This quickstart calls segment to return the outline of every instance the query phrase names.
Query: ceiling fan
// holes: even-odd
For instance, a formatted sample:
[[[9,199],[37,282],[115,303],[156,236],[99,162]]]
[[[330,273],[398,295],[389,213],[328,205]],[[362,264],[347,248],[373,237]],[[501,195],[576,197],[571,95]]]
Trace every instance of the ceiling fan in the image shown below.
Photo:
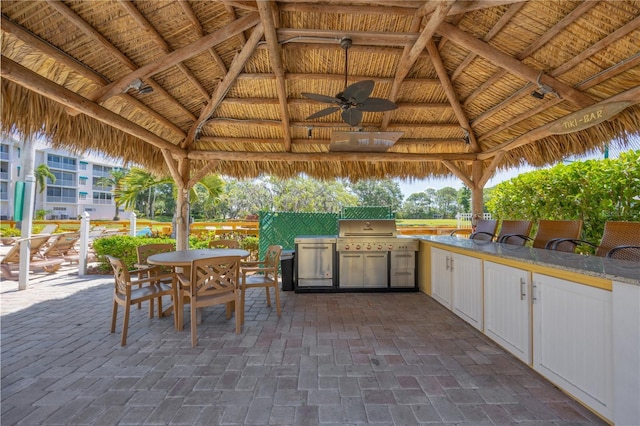
[[[373,90],[374,86],[374,80],[366,80],[354,83],[347,87],[348,63],[348,50],[352,45],[352,41],[350,37],[345,37],[340,40],[340,46],[345,50],[345,77],[344,90],[333,97],[319,94],[309,93],[301,93],[304,97],[321,102],[336,105],[321,110],[307,117],[307,120],[322,117],[333,113],[342,110],[341,116],[345,122],[354,127],[359,125],[362,119],[363,112],[382,112],[396,109],[397,105],[392,101],[380,98],[373,98],[369,97]]]

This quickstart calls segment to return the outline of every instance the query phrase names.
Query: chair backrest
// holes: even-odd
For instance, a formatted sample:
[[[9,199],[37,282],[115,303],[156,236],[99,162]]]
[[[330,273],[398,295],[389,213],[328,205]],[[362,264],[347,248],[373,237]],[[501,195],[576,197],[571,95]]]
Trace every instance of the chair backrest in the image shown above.
[[[478,240],[491,241],[495,235],[497,224],[497,220],[478,220],[475,231],[471,234],[469,238]]]
[[[169,252],[174,250],[173,243],[154,243],[138,246],[136,247],[137,259],[137,264],[142,265],[147,263],[148,257],[155,254]]]
[[[115,292],[122,295],[127,296],[128,294],[127,292],[129,287],[127,284],[131,282],[130,275],[126,264],[120,259],[109,255],[105,255],[105,256],[111,265],[114,272],[115,286]]]
[[[235,240],[221,239],[217,239],[209,241],[209,248],[223,248],[236,249],[240,248],[239,242]]]
[[[604,257],[611,249],[617,246],[625,245],[640,246],[640,222],[609,221],[605,223],[603,235],[599,246],[595,255]]]
[[[278,271],[281,254],[282,250],[282,246],[278,245],[270,245],[267,249],[263,262],[263,268],[268,268],[272,270],[267,272],[266,272],[264,276],[277,280],[278,276]]]
[[[43,254],[44,257],[53,256],[62,256],[67,254],[71,250],[75,247],[75,245],[80,238],[80,232],[72,232],[68,233],[65,233],[54,235],[54,239],[52,243],[48,246]]]
[[[583,222],[580,220],[540,220],[538,223],[538,228],[533,243],[533,248],[546,248],[547,243],[552,239],[561,238],[565,238],[576,239],[580,237]],[[564,242],[557,245],[556,250],[568,252],[574,252],[576,247],[575,244],[568,242]]]
[[[227,256],[223,257],[213,257],[197,259],[191,262],[190,291],[195,298],[208,296],[213,297],[235,292],[238,287],[240,262],[240,256]]]
[[[515,235],[523,235],[528,236],[532,225],[531,221],[527,220],[503,220],[501,224],[501,228],[498,237],[497,235],[497,240],[506,235],[514,234]],[[517,237],[511,237],[502,242],[509,244],[522,246],[527,240]]]

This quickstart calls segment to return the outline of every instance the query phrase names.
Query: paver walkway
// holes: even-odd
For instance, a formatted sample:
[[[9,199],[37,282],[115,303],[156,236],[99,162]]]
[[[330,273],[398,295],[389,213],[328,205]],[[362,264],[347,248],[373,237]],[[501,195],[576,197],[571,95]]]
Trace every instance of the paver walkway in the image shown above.
[[[253,289],[247,302],[246,323],[241,335],[234,334],[234,320],[226,321],[223,307],[209,308],[199,329],[199,347],[191,349],[188,319],[184,332],[175,332],[172,318],[147,319],[147,309],[133,309],[127,347],[120,347],[120,316],[116,335],[109,332],[112,298],[112,277],[100,276],[83,279],[63,273],[42,277],[24,291],[17,291],[17,282],[0,282],[1,312],[1,425],[126,425],[263,425],[368,424],[391,425],[437,424],[493,425],[497,424],[546,425],[605,424],[598,418],[425,294],[419,293],[369,294],[297,294],[282,291],[283,313],[280,319],[266,304],[263,290]]]

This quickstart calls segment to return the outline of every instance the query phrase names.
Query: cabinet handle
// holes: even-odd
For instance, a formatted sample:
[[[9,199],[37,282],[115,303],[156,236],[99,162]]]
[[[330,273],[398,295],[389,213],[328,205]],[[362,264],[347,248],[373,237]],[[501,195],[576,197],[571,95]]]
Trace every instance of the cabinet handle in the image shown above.
[[[454,269],[454,259],[452,256],[450,263],[451,267],[450,265],[450,270],[453,271]]]
[[[447,256],[446,259],[446,270],[449,270],[450,268],[450,262],[451,260],[449,256]]]
[[[532,301],[534,304],[537,300],[538,302],[537,291],[537,286],[535,280],[532,285]]]
[[[524,278],[520,278],[520,284],[521,296],[520,294],[521,300],[525,300],[526,295],[525,291],[525,287],[526,283]]]

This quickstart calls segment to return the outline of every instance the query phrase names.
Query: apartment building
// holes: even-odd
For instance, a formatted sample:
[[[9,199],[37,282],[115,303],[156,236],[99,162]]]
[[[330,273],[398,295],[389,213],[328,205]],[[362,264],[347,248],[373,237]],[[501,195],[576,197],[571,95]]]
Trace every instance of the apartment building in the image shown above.
[[[36,142],[35,168],[45,163],[56,178],[55,183],[48,178],[46,186],[42,192],[40,187],[36,187],[35,204],[35,211],[44,211],[46,219],[58,220],[69,219],[76,219],[86,211],[93,220],[111,220],[115,215],[115,203],[111,186],[106,186],[99,183],[100,177],[109,177],[112,170],[119,167],[114,163],[96,156],[77,156],[65,151],[52,149],[42,142]],[[15,203],[15,183],[24,180],[20,141],[16,138],[4,136],[0,143],[0,220],[13,220]],[[130,218],[130,213],[120,208],[118,216],[123,220]]]

